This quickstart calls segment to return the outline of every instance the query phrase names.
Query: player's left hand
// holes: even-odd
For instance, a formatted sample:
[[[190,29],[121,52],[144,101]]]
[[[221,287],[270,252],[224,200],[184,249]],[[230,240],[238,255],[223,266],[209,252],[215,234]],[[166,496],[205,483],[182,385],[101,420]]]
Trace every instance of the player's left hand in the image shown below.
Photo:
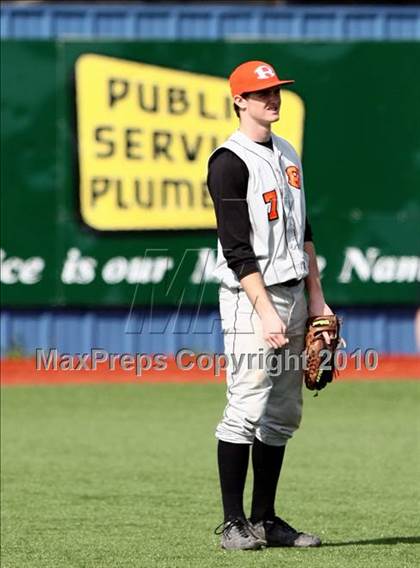
[[[334,315],[334,313],[331,309],[325,302],[323,299],[311,300],[310,299],[308,307],[309,315],[311,317],[321,316]],[[331,341],[330,336],[327,332],[323,332],[323,336],[326,343],[329,345]]]

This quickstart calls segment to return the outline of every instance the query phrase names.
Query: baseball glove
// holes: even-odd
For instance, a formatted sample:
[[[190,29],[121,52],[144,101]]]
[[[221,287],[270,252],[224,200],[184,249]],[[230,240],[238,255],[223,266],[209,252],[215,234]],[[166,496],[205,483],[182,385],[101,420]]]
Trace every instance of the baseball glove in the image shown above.
[[[304,378],[307,389],[319,391],[332,381],[335,374],[335,353],[340,343],[340,321],[336,315],[331,315],[327,316],[318,316],[308,318],[306,325],[305,344],[305,353],[306,363],[304,373]],[[330,344],[327,343],[322,333],[325,332],[330,336]]]

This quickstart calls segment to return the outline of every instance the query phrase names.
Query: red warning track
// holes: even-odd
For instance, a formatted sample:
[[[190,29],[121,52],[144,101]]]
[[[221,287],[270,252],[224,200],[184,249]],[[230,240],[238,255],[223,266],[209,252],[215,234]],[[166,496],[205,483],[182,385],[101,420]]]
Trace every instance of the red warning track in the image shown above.
[[[191,370],[183,370],[178,367],[173,357],[167,357],[166,362],[166,370],[160,370],[154,368],[141,370],[141,374],[136,374],[135,369],[123,370],[118,364],[114,370],[110,370],[107,364],[98,364],[96,370],[90,369],[70,370],[60,369],[36,370],[36,359],[1,359],[1,384],[6,386],[21,385],[76,384],[117,383],[187,383],[196,384],[225,382],[225,374],[223,370],[215,377],[215,367],[210,365],[208,370],[199,370],[196,365],[191,365]],[[338,381],[377,381],[420,380],[420,356],[400,355],[388,356],[380,354],[377,369],[368,371],[364,366],[360,369],[355,369],[355,360],[349,358],[347,368],[339,373]]]

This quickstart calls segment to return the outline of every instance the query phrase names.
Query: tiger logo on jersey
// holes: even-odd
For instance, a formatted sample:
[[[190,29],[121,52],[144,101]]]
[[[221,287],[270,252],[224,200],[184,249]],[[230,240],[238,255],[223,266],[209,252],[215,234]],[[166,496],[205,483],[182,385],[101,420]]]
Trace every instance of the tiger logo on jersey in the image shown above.
[[[300,169],[295,166],[290,166],[286,168],[286,172],[288,180],[289,185],[297,189],[301,189],[301,182]]]

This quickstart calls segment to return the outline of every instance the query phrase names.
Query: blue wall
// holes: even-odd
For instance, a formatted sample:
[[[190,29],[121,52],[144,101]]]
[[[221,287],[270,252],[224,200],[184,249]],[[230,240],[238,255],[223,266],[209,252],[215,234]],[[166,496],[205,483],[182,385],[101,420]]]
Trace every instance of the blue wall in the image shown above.
[[[286,6],[239,6],[234,4],[191,6],[157,4],[153,5],[99,5],[67,4],[61,3],[46,5],[20,5],[4,4],[1,8],[1,38],[37,38],[42,39],[58,37],[93,38],[102,37],[117,38],[212,39],[322,39],[328,40],[361,39],[384,40],[420,39],[420,7],[388,6],[326,6],[322,7]]]
[[[174,314],[164,311],[154,317],[151,326],[144,318],[146,313],[140,309],[130,320],[128,313],[121,310],[55,311],[48,310],[38,311],[21,310],[17,311],[4,310],[1,319],[1,355],[17,352],[32,356],[37,348],[47,349],[56,348],[61,352],[89,352],[91,348],[101,348],[110,352],[175,353],[180,349],[187,348],[197,352],[223,352],[223,344],[220,328],[218,310],[213,310],[201,315],[196,323],[194,312],[184,312],[175,321]],[[391,308],[385,311],[366,308],[342,309],[338,308],[337,312],[343,319],[343,332],[349,353],[358,348],[363,350],[374,349],[383,353],[415,353],[414,308]]]

